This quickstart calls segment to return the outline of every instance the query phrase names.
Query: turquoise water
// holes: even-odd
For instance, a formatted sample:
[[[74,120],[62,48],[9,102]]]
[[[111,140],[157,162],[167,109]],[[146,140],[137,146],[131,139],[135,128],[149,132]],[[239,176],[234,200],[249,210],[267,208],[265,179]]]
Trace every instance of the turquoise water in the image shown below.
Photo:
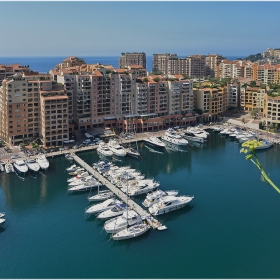
[[[140,143],[140,151],[144,159],[140,161],[133,159],[126,159],[115,162],[119,165],[129,165],[160,182],[162,190],[177,189],[181,195],[195,195],[194,199],[187,207],[158,217],[169,229],[161,232],[152,230],[137,239],[115,242],[102,230],[103,222],[84,216],[88,193],[70,194],[66,192],[67,185],[65,168],[71,166],[64,157],[50,158],[50,169],[34,178],[29,175],[24,181],[16,175],[1,173],[0,198],[0,211],[6,211],[7,222],[0,231],[0,242],[1,246],[0,265],[0,278],[280,278],[280,267],[278,263],[280,255],[280,218],[280,195],[271,187],[262,182],[258,170],[239,153],[240,147],[235,143],[212,132],[209,143],[202,147],[190,147],[183,151],[153,152]],[[280,145],[265,151],[261,151],[259,155],[264,167],[279,187]],[[89,164],[99,159],[95,151],[79,154]],[[135,200],[139,203],[143,201],[143,196]]]

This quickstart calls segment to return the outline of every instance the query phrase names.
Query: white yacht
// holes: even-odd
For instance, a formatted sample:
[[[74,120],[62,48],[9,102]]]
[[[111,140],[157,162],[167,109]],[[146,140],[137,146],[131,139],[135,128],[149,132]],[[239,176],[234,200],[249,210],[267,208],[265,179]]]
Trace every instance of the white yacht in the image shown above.
[[[0,164],[0,170],[2,171],[6,170],[4,168],[4,164]]]
[[[82,177],[82,178],[71,181],[68,185],[70,187],[82,184],[87,183],[95,182],[96,180],[92,175],[88,175],[90,176]]]
[[[130,186],[128,190],[128,195],[130,196],[134,196],[144,194],[154,190],[156,188],[160,185],[160,184],[152,179],[147,179],[143,180],[140,180],[136,181],[136,183],[132,185],[131,183]],[[126,188],[125,185],[122,189],[122,191],[126,193]]]
[[[90,201],[102,201],[110,198],[114,196],[114,193],[108,190],[102,190],[104,191],[99,191],[97,195],[91,196],[87,199]]]
[[[67,180],[68,183],[75,182],[73,181],[79,180],[86,177],[91,176],[92,178],[92,175],[89,175],[88,171],[84,171],[86,172],[82,172],[81,174],[76,175],[76,176],[71,178]]]
[[[12,164],[13,163],[9,163],[5,164],[5,170],[7,174],[9,173],[13,173],[14,172],[14,168]]]
[[[104,227],[107,233],[115,233],[124,229],[128,226],[132,226],[133,225],[142,223],[142,218],[133,210],[127,210],[129,211],[125,211],[122,215],[109,220],[105,222]]]
[[[200,143],[204,143],[205,139],[206,138],[199,137],[194,134],[194,133],[189,131],[189,132],[187,131],[183,133],[182,132],[181,136],[186,139],[186,140]]]
[[[72,186],[68,188],[68,192],[82,191],[86,191],[92,189],[92,188],[96,188],[102,185],[96,180],[91,180],[93,181],[83,183],[83,184]]]
[[[128,154],[127,153],[123,147],[119,145],[119,142],[118,144],[117,140],[110,139],[108,145],[110,149],[113,153],[113,154],[117,156],[124,157]]]
[[[149,137],[144,139],[143,141],[153,146],[161,148],[165,148],[166,147],[165,143],[161,141],[161,140],[154,136],[149,136]]]
[[[188,144],[188,141],[181,136],[177,134],[173,130],[169,129],[165,132],[165,133],[161,138],[161,139],[176,145],[180,145],[185,146]]]
[[[1,226],[5,223],[6,219],[2,218],[0,218],[0,226]]]
[[[39,164],[37,163],[35,159],[29,159],[25,161],[26,165],[27,165],[29,170],[31,171],[38,172],[40,168]]]
[[[39,164],[40,168],[44,170],[48,169],[49,165],[49,161],[47,159],[44,154],[39,154],[37,158],[36,159],[37,163]]]
[[[96,204],[92,206],[87,207],[85,213],[88,214],[97,214],[112,208],[117,204],[120,204],[121,202],[120,200],[112,198],[110,198],[101,203]]]
[[[256,150],[261,150],[271,148],[269,147],[273,146],[273,142],[266,140],[264,140],[259,142],[263,143],[262,144],[262,146],[259,146],[254,149]]]
[[[149,230],[150,228],[151,227],[147,224],[141,223],[143,224],[138,224],[124,229],[119,232],[118,232],[111,237],[115,240],[122,240],[134,238],[139,236],[143,234]]]
[[[23,174],[26,174],[28,172],[28,168],[24,161],[22,160],[16,160],[14,164],[14,165],[15,171],[16,169],[19,173]]]
[[[76,164],[73,165],[68,168],[66,168],[66,171],[71,172],[72,172],[76,171],[78,167],[77,168]]]
[[[188,127],[187,130],[187,132],[191,132],[192,133],[197,137],[204,138],[202,139],[207,139],[209,135],[209,133],[204,130],[197,127]]]
[[[100,143],[99,144],[97,149],[97,153],[98,152],[102,155],[106,157],[110,157],[114,154],[113,153],[110,149],[106,143],[102,142]]]
[[[122,215],[127,209],[126,205],[123,203],[115,205],[113,208],[112,208],[105,211],[99,214],[97,217],[99,219],[108,220],[106,219],[114,218],[114,217]]]
[[[76,176],[82,174],[84,172],[84,168],[77,168],[75,171],[71,172],[69,172],[69,175],[72,176]]]
[[[5,213],[1,212],[0,213],[0,218],[3,218],[5,215]]]
[[[180,197],[172,196],[166,196],[162,198],[158,202],[154,204],[149,208],[149,212],[153,215],[158,215],[167,213],[181,208],[187,205],[194,197],[192,196],[178,196]]]
[[[136,157],[137,158],[141,157],[140,153],[134,149],[130,147],[126,147],[128,148],[124,148],[128,156]]]
[[[150,207],[154,204],[158,202],[160,198],[167,196],[175,196],[179,193],[178,192],[177,190],[165,191],[163,191],[159,189],[151,193],[147,194],[147,195],[145,199],[142,204],[146,207],[148,208]]]

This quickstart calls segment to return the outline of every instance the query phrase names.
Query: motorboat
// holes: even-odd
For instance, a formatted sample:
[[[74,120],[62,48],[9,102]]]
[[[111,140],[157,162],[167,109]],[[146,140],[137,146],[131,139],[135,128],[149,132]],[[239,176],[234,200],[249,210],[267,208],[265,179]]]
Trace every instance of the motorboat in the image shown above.
[[[28,168],[26,164],[23,160],[16,160],[14,163],[14,167],[16,171],[17,171],[21,174],[26,174],[28,172]]]
[[[29,170],[31,171],[38,172],[40,169],[40,167],[38,163],[37,163],[35,159],[27,159],[25,162],[28,167]]]
[[[4,169],[4,164],[0,164],[0,169],[2,172],[6,169]]]
[[[126,210],[122,215],[111,219],[105,222],[104,227],[107,233],[115,233],[124,229],[128,226],[132,226],[136,224],[140,224],[143,222],[142,219],[139,214],[138,214],[133,210]]]
[[[84,172],[84,168],[77,168],[75,171],[71,172],[69,172],[70,177],[71,176],[75,176],[80,174]]]
[[[128,154],[127,153],[124,148],[120,145],[119,144],[117,141],[117,140],[110,139],[108,145],[110,149],[113,153],[115,155],[120,157],[124,157]]]
[[[5,223],[6,219],[2,218],[0,218],[0,226],[1,226]]]
[[[93,181],[86,182],[83,184],[72,186],[68,188],[68,192],[83,191],[92,190],[90,189],[95,188],[101,186],[101,182],[100,184],[97,180],[91,180]]]
[[[164,148],[166,147],[165,143],[161,141],[161,140],[154,136],[149,136],[149,137],[144,139],[143,141],[155,147]]]
[[[36,159],[37,163],[39,164],[40,168],[44,170],[48,169],[49,165],[49,161],[47,159],[44,154],[39,154],[37,158]]]
[[[95,182],[96,180],[92,175],[88,175],[90,176],[82,177],[82,178],[71,181],[68,185],[70,187],[86,183]]]
[[[67,170],[65,171],[72,172],[76,171],[78,167],[77,166],[76,164],[75,164],[71,166],[65,169]]]
[[[1,212],[0,213],[0,218],[3,218],[5,215],[5,213]]]
[[[7,174],[12,173],[14,172],[14,168],[12,164],[13,163],[8,163],[6,164],[5,165],[5,170]]]
[[[99,191],[98,194],[94,195],[95,196],[91,196],[87,199],[90,201],[102,201],[110,198],[114,196],[114,193],[108,190],[102,190],[104,191]]]
[[[165,133],[161,138],[161,139],[176,145],[180,145],[185,146],[189,143],[188,142],[186,139],[182,138],[183,137],[179,135],[175,132],[170,129],[168,129]]]
[[[149,212],[153,215],[159,215],[167,213],[181,208],[187,205],[194,197],[195,196],[178,196],[180,197],[172,196],[167,196],[160,198],[160,200],[156,203],[149,207]]]
[[[142,204],[144,206],[148,208],[152,206],[154,204],[158,202],[160,198],[170,195],[172,196],[176,196],[177,195],[179,191],[175,190],[168,191],[164,191],[159,189],[151,193],[148,193],[145,199]]]
[[[136,183],[132,185],[130,182],[130,186],[128,190],[128,195],[131,196],[135,196],[147,193],[157,188],[160,184],[152,179],[144,179],[146,180],[141,180],[135,181]],[[124,187],[123,186],[122,191],[126,193],[126,188]]]
[[[75,182],[73,181],[80,180],[82,178],[84,178],[88,176],[91,176],[92,178],[92,175],[89,175],[88,171],[85,171],[80,174],[76,175],[76,176],[71,178],[67,180],[68,183]]]
[[[97,149],[97,153],[98,152],[102,155],[106,157],[110,157],[114,154],[113,153],[110,149],[106,143],[102,142],[100,143],[99,144]]]
[[[134,238],[139,236],[143,234],[149,230],[150,228],[149,224],[143,223],[142,224],[138,224],[124,229],[119,232],[118,232],[112,236],[112,239],[115,240],[124,240]]]
[[[204,143],[205,139],[205,138],[200,137],[196,136],[193,132],[189,132],[187,131],[181,134],[180,135],[187,140],[190,141],[201,143]]]
[[[125,150],[128,156],[136,157],[137,158],[141,157],[140,153],[134,149],[130,147],[126,148],[125,149]]]
[[[119,200],[114,198],[110,198],[101,203],[96,204],[92,206],[87,207],[85,213],[88,214],[97,214],[112,208],[117,204],[119,204],[122,202]]]
[[[266,140],[261,141],[259,142],[263,145],[261,146],[259,146],[254,149],[256,150],[260,150],[267,149],[273,146],[274,143],[270,141]]]
[[[65,158],[71,162],[75,159],[74,158],[70,153],[66,153],[65,156]]]
[[[187,130],[187,132],[190,132],[194,134],[194,136],[199,137],[205,139],[207,139],[209,135],[209,133],[204,130],[197,127],[188,127]]]
[[[98,215],[97,218],[100,219],[106,220],[114,217],[122,215],[127,209],[127,208],[126,204],[122,203],[120,204],[116,204],[114,207],[103,212]]]

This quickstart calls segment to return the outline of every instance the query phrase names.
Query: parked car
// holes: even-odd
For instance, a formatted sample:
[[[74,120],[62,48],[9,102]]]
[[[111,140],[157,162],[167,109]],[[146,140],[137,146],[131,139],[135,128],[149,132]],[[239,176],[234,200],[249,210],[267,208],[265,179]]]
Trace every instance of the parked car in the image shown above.
[[[12,158],[10,159],[15,159],[20,158],[22,157],[18,155],[14,155],[10,157]]]
[[[87,145],[87,144],[91,143],[91,140],[89,139],[87,139],[83,141],[83,144]]]

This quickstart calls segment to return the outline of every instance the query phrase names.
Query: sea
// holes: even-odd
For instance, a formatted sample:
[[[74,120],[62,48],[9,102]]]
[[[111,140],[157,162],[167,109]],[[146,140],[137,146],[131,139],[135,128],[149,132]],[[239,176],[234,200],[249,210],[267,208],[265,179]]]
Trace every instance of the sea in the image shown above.
[[[85,216],[85,208],[89,205],[87,196],[96,194],[97,190],[74,194],[67,193],[67,180],[69,176],[65,169],[71,165],[63,156],[49,158],[50,166],[46,172],[41,172],[36,176],[29,174],[24,180],[15,174],[0,173],[0,212],[6,212],[6,222],[0,229],[1,258],[0,278],[90,278],[94,279],[145,278],[166,279],[193,278],[280,278],[280,238],[280,195],[273,188],[262,181],[259,170],[240,153],[240,145],[210,130],[209,140],[202,146],[193,145],[183,148],[168,145],[167,150],[152,148],[141,142],[137,144],[143,159],[139,160],[131,158],[116,159],[112,161],[119,166],[130,166],[159,182],[161,190],[178,190],[180,195],[193,195],[194,199],[182,209],[158,216],[159,221],[168,227],[165,231],[150,230],[140,237],[131,240],[113,241],[103,228],[104,222],[98,220],[93,216]],[[258,151],[258,156],[264,168],[276,185],[280,186],[279,170],[280,166],[280,146],[276,145],[268,150]],[[77,153],[88,165],[98,161],[99,157],[96,151]],[[143,194],[135,199],[136,203],[141,204],[145,197]]]
[[[47,73],[57,65],[67,58],[67,56],[54,56],[50,57],[46,56],[40,57],[0,57],[0,64],[9,65],[14,64],[29,65],[32,71],[36,71],[42,73]],[[111,65],[115,68],[119,68],[118,67],[119,56],[81,56],[87,64],[94,64],[98,63],[106,65]],[[152,71],[152,56],[146,56],[146,65],[147,71]],[[229,60],[233,60],[239,57],[245,57],[243,56],[226,56]],[[178,57],[182,58],[187,56],[179,56]]]

